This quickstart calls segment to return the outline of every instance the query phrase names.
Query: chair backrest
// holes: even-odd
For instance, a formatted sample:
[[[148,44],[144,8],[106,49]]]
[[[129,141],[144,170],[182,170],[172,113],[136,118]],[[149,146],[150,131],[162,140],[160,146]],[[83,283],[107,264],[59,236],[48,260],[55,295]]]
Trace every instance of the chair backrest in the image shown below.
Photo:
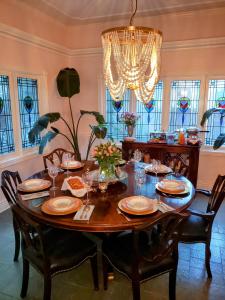
[[[152,263],[156,263],[164,258],[168,257],[170,255],[174,255],[178,257],[177,251],[177,247],[179,238],[179,233],[181,226],[179,226],[182,221],[187,217],[187,215],[174,212],[168,212],[159,217],[156,221],[150,224],[141,225],[137,227],[133,232],[133,249],[134,253],[133,268],[133,272],[138,273],[138,262],[143,260]],[[150,234],[150,237],[145,245],[147,245],[145,249],[140,250],[139,237],[143,236],[143,232]],[[173,233],[176,232],[176,234]]]
[[[44,259],[46,259],[45,249],[44,244],[44,237],[42,233],[42,229],[41,225],[30,218],[28,214],[27,214],[17,205],[12,205],[12,209],[13,215],[22,235],[22,251],[24,252],[28,247],[29,249],[29,253]]]
[[[17,171],[15,172],[7,170],[6,170],[2,172],[1,177],[1,187],[4,194],[7,200],[10,205],[15,204],[16,204],[16,199],[17,187],[22,181],[20,176],[18,172]]]
[[[55,149],[50,153],[44,156],[43,155],[43,160],[45,169],[49,168],[48,167],[47,161],[48,161],[52,164],[54,164],[55,160],[57,160],[57,163],[61,164],[63,160],[63,155],[66,153],[70,153],[72,157],[72,158],[76,159],[76,156],[74,152],[69,151],[62,148],[59,148]]]
[[[215,211],[215,215],[216,214],[220,207],[222,203],[222,202],[225,198],[225,174],[224,176],[218,175],[218,176],[213,186],[209,200],[207,208],[207,212],[214,211]]]

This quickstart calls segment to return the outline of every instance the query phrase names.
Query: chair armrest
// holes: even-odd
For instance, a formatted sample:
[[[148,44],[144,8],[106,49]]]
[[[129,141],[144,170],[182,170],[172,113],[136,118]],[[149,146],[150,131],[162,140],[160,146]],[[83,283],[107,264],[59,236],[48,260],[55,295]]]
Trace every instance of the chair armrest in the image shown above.
[[[213,211],[206,213],[204,212],[191,209],[189,209],[186,211],[192,215],[199,216],[204,218],[208,220],[210,220],[215,216],[215,212]]]
[[[211,195],[211,191],[203,189],[196,189],[196,193],[204,194],[206,196],[210,197]]]

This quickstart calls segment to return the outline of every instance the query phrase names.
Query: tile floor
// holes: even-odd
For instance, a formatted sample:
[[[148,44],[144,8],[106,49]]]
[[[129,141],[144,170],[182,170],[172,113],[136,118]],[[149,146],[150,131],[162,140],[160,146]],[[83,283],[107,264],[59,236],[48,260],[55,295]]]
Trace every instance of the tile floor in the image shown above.
[[[212,281],[208,281],[204,265],[204,245],[200,244],[194,244],[190,245],[184,244],[180,244],[179,249],[180,257],[177,278],[177,299],[188,300],[204,300],[208,299],[213,300],[225,300],[225,204],[224,202],[214,222],[211,246],[212,253],[211,266],[213,277]],[[100,291],[93,291],[89,262],[88,262],[73,271],[58,275],[53,279],[52,300],[67,300],[71,299],[82,300],[132,300],[131,287],[126,278],[115,272],[115,279],[109,283],[109,289],[105,292],[102,287],[102,283],[101,272],[99,272],[100,282]],[[20,294],[22,270],[21,257],[17,263],[13,263],[14,241],[11,222],[11,214],[9,210],[0,214],[0,300],[11,300],[20,299],[19,294]],[[141,291],[141,300],[161,300],[168,299],[168,274],[162,276],[142,284]],[[27,299],[37,300],[42,299],[43,284],[42,277],[35,270],[31,269]],[[203,209],[206,204],[206,200],[195,199],[193,207]]]

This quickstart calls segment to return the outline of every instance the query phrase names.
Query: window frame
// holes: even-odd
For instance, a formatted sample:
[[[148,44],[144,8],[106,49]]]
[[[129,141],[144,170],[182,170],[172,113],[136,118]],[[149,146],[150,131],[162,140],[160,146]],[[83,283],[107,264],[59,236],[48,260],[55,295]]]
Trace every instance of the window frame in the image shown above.
[[[204,112],[207,110],[209,80],[225,80],[225,76],[219,75],[204,75],[194,74],[196,75],[181,76],[183,75],[167,76],[163,76],[158,79],[162,80],[164,85],[163,94],[162,117],[162,121],[161,130],[166,132],[168,128],[169,124],[170,101],[171,95],[171,85],[172,81],[179,80],[200,80],[200,88],[199,107],[197,127],[201,128],[200,122]],[[105,86],[103,76],[99,78],[99,89],[100,93],[99,102],[99,111],[106,117],[105,94]],[[221,146],[218,150],[213,150],[213,146],[204,145],[205,139],[205,134],[202,134],[202,141],[201,152],[209,152],[218,155],[225,153],[225,145]],[[131,92],[131,101],[130,108],[132,112],[136,112],[135,98],[135,94]]]
[[[15,148],[15,152],[0,154],[0,162],[2,167],[10,166],[10,165],[29,159],[38,155],[38,146],[36,146],[25,149],[22,148],[21,132],[20,123],[19,103],[18,98],[17,79],[18,77],[29,78],[37,80],[38,94],[38,100],[39,112],[40,116],[48,111],[48,100],[46,91],[47,83],[47,78],[46,73],[37,73],[29,72],[14,70],[8,70],[0,69],[0,75],[8,76],[9,80],[9,88],[11,104],[12,121],[14,140]]]

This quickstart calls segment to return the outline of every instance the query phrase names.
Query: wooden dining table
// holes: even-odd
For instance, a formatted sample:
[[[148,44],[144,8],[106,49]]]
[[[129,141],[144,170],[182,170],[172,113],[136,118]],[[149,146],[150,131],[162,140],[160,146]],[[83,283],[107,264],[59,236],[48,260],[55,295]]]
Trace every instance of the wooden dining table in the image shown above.
[[[135,182],[135,172],[139,167],[143,167],[142,164],[138,165],[137,163],[130,163],[120,168],[129,175],[124,179],[108,185],[108,189],[103,193],[96,189],[90,192],[89,193],[90,204],[95,206],[89,221],[83,221],[73,220],[75,213],[61,216],[49,215],[41,211],[41,204],[48,200],[50,198],[63,195],[72,196],[72,194],[68,191],[62,191],[61,187],[66,176],[66,173],[59,173],[56,179],[56,185],[59,189],[55,192],[50,192],[50,196],[43,198],[28,200],[22,200],[22,193],[18,191],[18,204],[30,215],[39,222],[50,225],[54,227],[80,231],[89,232],[113,232],[133,229],[138,225],[144,224],[146,222],[152,222],[161,216],[162,212],[158,211],[151,214],[140,216],[128,214],[125,216],[119,213],[118,206],[118,202],[122,199],[130,196],[137,195],[141,192],[141,195],[154,199],[156,198],[160,201],[167,204],[172,207],[178,212],[182,212],[188,208],[191,204],[195,194],[195,190],[191,182],[186,178],[182,176],[177,177],[172,174],[166,176],[160,176],[156,177],[150,174],[146,174],[146,181],[141,188],[141,191]],[[172,178],[184,181],[188,188],[188,194],[177,196],[168,196],[158,193],[155,188],[156,182],[168,176]],[[82,176],[86,169],[91,167],[88,161],[82,170],[77,170],[71,173],[70,176]],[[33,175],[31,178],[41,178],[51,180],[46,170]],[[86,201],[86,195],[80,199]],[[97,168],[92,163],[91,168]]]

